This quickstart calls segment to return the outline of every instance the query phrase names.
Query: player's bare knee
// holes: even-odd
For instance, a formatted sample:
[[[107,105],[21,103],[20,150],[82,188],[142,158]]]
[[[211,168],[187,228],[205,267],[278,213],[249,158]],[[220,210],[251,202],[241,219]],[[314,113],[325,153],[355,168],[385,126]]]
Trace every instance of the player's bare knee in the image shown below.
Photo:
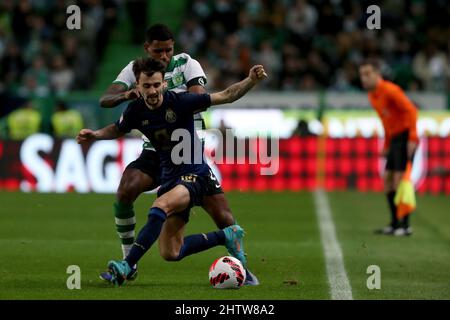
[[[169,201],[163,197],[164,198],[158,198],[154,201],[153,206],[153,207],[157,207],[164,211],[168,217],[172,211],[172,209]]]
[[[128,203],[133,203],[136,199],[140,193],[131,183],[121,183],[119,186],[118,190],[116,195],[119,202]]]
[[[167,254],[168,255],[164,256],[164,260],[170,262],[175,262],[179,260],[179,253],[171,252],[173,253]]]
[[[120,187],[124,188],[131,192],[143,192],[148,185],[153,183],[152,178],[138,169],[126,169],[124,172],[120,182]]]
[[[384,179],[384,191],[386,192],[390,192],[395,190],[395,188],[392,174],[385,174]]]
[[[173,262],[178,261],[179,253],[179,249],[178,251],[174,250],[166,249],[161,249],[160,252],[161,257],[166,261]]]

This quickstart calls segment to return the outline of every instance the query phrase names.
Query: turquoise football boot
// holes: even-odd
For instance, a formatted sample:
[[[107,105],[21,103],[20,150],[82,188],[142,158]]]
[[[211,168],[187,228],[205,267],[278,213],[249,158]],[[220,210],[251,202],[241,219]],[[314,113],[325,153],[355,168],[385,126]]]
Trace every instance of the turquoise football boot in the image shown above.
[[[110,280],[110,282],[116,285],[120,286],[124,284],[129,276],[133,271],[132,269],[125,260],[121,260],[123,261],[110,261],[108,264],[108,270],[111,274],[112,276]]]
[[[238,225],[232,225],[223,229],[225,236],[225,245],[229,253],[234,257],[241,261],[244,267],[246,267],[247,261],[244,250],[242,239],[244,236],[244,230]]]
[[[109,283],[112,282],[113,274],[113,273],[108,270],[109,271],[107,271],[100,273],[99,278],[104,281]],[[128,275],[126,280],[129,281],[133,281],[137,278],[138,272],[137,266],[136,264],[134,268],[133,266],[131,273],[129,274]]]

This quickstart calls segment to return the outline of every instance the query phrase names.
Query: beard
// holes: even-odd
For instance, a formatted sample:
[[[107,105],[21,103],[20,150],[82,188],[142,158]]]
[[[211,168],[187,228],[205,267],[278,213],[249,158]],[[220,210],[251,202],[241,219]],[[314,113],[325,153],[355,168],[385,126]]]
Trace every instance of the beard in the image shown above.
[[[152,96],[147,96],[146,101],[150,103],[154,102],[152,103],[154,103],[158,101],[159,101],[159,95],[156,95]]]
[[[148,106],[155,107],[159,103],[161,99],[162,91],[159,91],[157,94],[149,95],[148,94],[145,98],[145,100]]]

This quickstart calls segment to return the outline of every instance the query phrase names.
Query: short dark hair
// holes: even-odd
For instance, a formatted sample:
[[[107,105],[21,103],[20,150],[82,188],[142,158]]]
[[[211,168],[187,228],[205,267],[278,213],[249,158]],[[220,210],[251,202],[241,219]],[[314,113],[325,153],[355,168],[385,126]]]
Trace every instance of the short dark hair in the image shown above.
[[[164,64],[159,61],[149,58],[145,57],[147,58],[139,58],[134,61],[133,66],[133,72],[135,76],[136,80],[138,80],[141,73],[143,73],[150,77],[155,73],[159,72],[161,73],[163,78],[165,73],[165,68]]]
[[[161,41],[174,40],[174,36],[170,29],[166,25],[162,24],[154,24],[147,29],[146,34],[146,41],[150,43],[155,40],[157,41]]]
[[[364,60],[363,60],[361,64],[360,63],[360,67],[363,66],[368,65],[372,66],[373,69],[379,72],[381,72],[381,63],[379,59],[373,58],[368,58]]]

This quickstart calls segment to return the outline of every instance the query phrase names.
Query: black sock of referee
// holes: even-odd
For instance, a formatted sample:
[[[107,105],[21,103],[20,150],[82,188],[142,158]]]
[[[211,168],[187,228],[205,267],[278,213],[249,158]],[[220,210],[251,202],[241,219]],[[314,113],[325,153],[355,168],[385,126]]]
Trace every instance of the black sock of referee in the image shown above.
[[[407,228],[409,227],[409,218],[410,214],[409,214],[403,218],[402,223],[402,227]]]
[[[395,195],[396,191],[392,191],[387,193],[386,194],[391,214],[391,225],[393,228],[397,228],[398,226],[398,221],[396,213],[397,211],[397,207],[394,202]]]

